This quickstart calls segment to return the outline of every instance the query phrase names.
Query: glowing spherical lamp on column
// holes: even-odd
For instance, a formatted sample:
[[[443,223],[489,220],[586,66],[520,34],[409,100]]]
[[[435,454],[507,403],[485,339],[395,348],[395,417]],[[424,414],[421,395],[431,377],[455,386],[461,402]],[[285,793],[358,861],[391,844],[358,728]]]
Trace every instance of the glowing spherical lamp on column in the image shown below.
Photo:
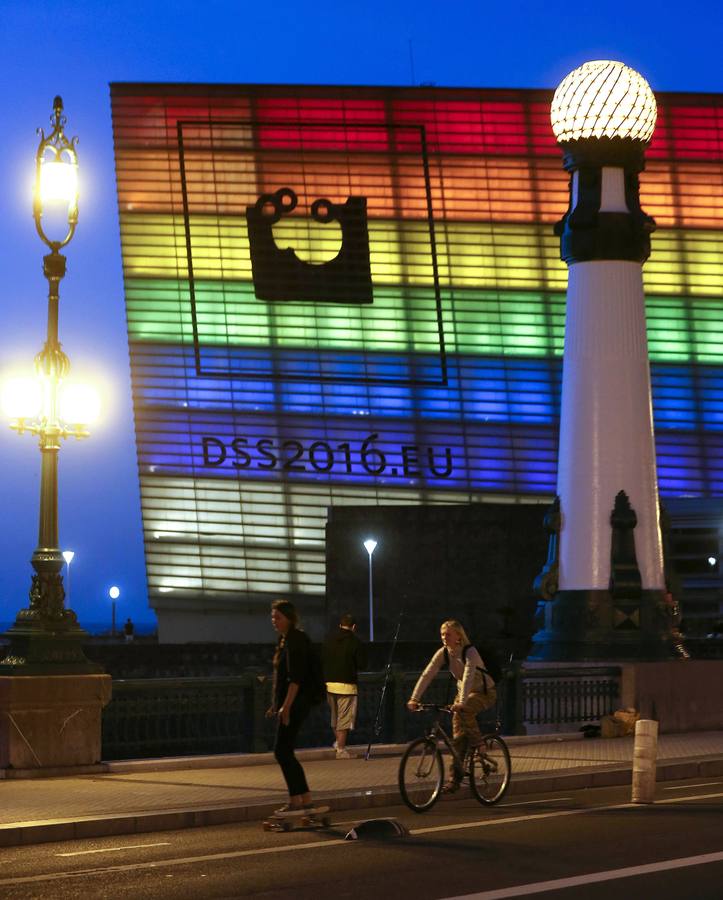
[[[655,98],[645,78],[618,61],[592,61],[571,72],[555,91],[551,111],[552,128],[564,154],[564,168],[571,173],[569,208],[554,230],[561,240],[561,257],[569,266],[556,503],[550,556],[537,585],[547,603],[544,629],[536,635],[533,657],[544,659],[657,659],[670,654],[669,627],[663,604],[665,586],[642,274],[642,265],[651,252],[650,236],[656,225],[640,208],[638,173],[644,169],[644,151],[652,135],[657,115]]]

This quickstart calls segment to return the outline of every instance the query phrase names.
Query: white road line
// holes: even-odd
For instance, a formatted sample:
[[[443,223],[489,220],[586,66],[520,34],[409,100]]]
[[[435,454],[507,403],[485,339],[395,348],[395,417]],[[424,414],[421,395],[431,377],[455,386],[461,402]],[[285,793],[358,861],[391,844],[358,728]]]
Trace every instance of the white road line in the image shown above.
[[[73,857],[77,856],[110,852],[117,852],[127,850],[164,846],[170,846],[171,842],[157,842],[155,843],[123,846],[71,852],[61,853],[54,854],[58,857]]]
[[[100,868],[0,879],[0,886],[59,880],[121,872],[160,868],[275,854],[298,852],[311,849],[354,846],[357,842],[348,842],[341,838],[320,840],[297,844],[257,848],[223,853],[108,866]],[[556,817],[563,817],[611,810],[639,808],[636,804],[627,803],[572,810],[555,811],[524,816],[513,816],[411,830],[411,835],[445,831],[513,824],[519,822]],[[723,798],[723,792],[685,797],[675,797],[657,801],[657,805],[681,803],[698,800]]]
[[[299,844],[260,848],[222,853],[137,863],[124,864],[93,869],[84,869],[71,872],[51,873],[40,875],[0,879],[0,886],[56,880],[65,880],[73,878],[158,868],[162,868],[199,863],[298,851],[322,847],[349,845],[344,839],[330,839]]]
[[[520,801],[512,803],[507,803],[501,804],[499,808],[503,808],[519,806],[525,806],[537,804],[542,804],[555,802],[569,801],[575,799],[571,797],[558,797],[554,798],[550,798],[542,800],[530,801]]]
[[[717,782],[702,783],[691,785],[683,785],[668,787],[664,787],[664,790],[669,791],[673,791],[690,789],[711,786],[717,786],[721,784],[721,781],[715,781]]]
[[[543,882],[523,884],[512,887],[447,898],[447,900],[500,900],[591,884],[683,868],[708,864],[723,861],[723,852],[716,852],[702,855],[663,861],[656,863],[597,872],[584,875],[558,879]]]
[[[587,814],[601,810],[611,810],[640,808],[639,804],[627,803],[598,807],[588,807],[581,809],[566,810],[532,814],[527,816],[512,816],[439,826],[434,826],[409,830],[412,835],[432,833],[442,831],[460,830],[470,828],[512,824],[524,821],[531,821],[540,819]],[[675,797],[656,801],[656,805],[687,802],[697,800],[722,798],[723,793],[716,793],[683,797]]]

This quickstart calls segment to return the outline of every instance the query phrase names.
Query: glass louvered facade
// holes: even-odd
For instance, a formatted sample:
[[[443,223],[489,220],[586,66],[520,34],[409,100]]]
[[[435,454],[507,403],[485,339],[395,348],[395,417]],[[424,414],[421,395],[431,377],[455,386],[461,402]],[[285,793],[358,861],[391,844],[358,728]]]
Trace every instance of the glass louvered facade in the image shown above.
[[[329,506],[548,500],[555,492],[558,418],[567,272],[551,227],[567,209],[567,177],[548,121],[551,91],[114,84],[112,94],[119,209],[149,594],[162,626],[191,637],[200,613],[223,630],[231,617],[249,624],[274,596],[294,597],[313,607],[325,590],[324,530]],[[641,178],[641,206],[658,221],[651,258],[644,267],[659,482],[663,498],[723,497],[723,106],[720,95],[658,94],[659,118]]]

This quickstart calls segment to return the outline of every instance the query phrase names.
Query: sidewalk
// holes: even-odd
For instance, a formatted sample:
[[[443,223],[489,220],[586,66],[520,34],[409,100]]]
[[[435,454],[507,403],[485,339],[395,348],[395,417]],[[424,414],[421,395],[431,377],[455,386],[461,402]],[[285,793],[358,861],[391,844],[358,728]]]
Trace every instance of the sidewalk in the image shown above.
[[[130,761],[107,764],[107,773],[22,780],[8,779],[0,782],[0,847],[117,834],[128,834],[262,819],[287,799],[280,772],[270,754]],[[585,739],[576,734],[528,738],[509,738],[513,773],[510,795],[629,783],[631,779],[633,738]],[[356,758],[338,761],[331,750],[299,750],[315,798],[338,810],[364,810],[399,802],[397,772],[402,746],[374,747],[370,761],[363,760],[365,747],[349,748],[360,755]],[[658,747],[658,780],[723,776],[723,732],[660,735]]]

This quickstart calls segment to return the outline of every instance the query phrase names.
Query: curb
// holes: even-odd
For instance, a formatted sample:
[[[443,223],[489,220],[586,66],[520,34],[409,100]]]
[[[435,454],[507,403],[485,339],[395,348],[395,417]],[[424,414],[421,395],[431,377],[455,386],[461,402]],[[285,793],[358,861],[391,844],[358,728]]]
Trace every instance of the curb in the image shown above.
[[[136,834],[264,820],[274,809],[277,803],[258,803],[244,806],[219,806],[202,809],[173,809],[160,812],[127,814],[107,817],[83,817],[4,825],[0,826],[0,848],[106,836]],[[622,785],[632,781],[632,764],[621,766],[591,767],[573,772],[513,776],[508,797],[540,792]],[[316,795],[335,811],[377,808],[400,803],[399,791],[395,787],[346,794],[326,795],[320,792]],[[714,756],[661,763],[657,769],[657,782],[680,779],[723,775],[723,757]],[[469,791],[465,790],[443,802],[454,802],[469,798]]]
[[[127,774],[135,772],[148,772],[244,766],[273,765],[277,763],[272,752],[246,753],[199,756],[172,757],[112,761],[105,761],[100,764],[102,772],[116,774]],[[505,743],[511,747],[584,740],[583,733],[573,732],[547,735],[504,736]],[[335,751],[329,747],[298,749],[294,752],[301,762],[335,758]],[[372,744],[370,758],[382,756],[401,756],[408,744]],[[367,749],[367,744],[361,745],[348,745],[348,749],[357,757],[363,756]]]

